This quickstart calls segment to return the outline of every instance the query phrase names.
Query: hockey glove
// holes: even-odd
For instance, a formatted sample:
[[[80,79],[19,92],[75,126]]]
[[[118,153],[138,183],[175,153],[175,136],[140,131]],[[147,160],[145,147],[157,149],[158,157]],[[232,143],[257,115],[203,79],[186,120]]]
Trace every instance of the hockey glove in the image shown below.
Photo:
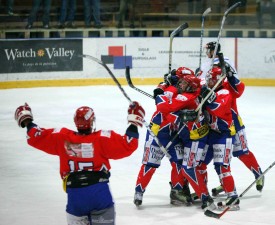
[[[184,110],[180,110],[179,112],[179,116],[180,120],[182,123],[190,121],[195,121],[198,115],[198,112],[194,111],[196,110],[191,110],[185,109]]]
[[[225,67],[226,73],[227,78],[229,78],[233,77],[236,73],[234,69],[227,63],[225,63]]]
[[[216,97],[216,93],[214,92],[212,92],[208,97],[206,96],[210,93],[211,89],[205,86],[204,85],[201,89],[200,95],[202,98],[203,99],[207,98],[206,99],[205,104],[210,104],[215,101]]]
[[[145,111],[142,107],[138,102],[134,101],[129,106],[128,111],[128,115],[127,120],[128,118],[128,123],[130,123],[136,126],[138,126],[142,127],[143,125],[143,120],[145,116]]]
[[[27,103],[24,104],[26,105],[19,106],[16,110],[14,116],[14,117],[17,122],[18,126],[24,128],[27,124],[29,120],[29,122],[33,121],[33,116],[31,110],[31,109]]]
[[[166,89],[168,85],[164,82],[161,82],[157,87],[157,88],[153,90],[153,95],[154,99],[159,95],[160,95],[164,94],[164,90]]]
[[[169,85],[173,85],[177,84],[178,80],[178,76],[176,75],[176,71],[177,70],[173,69],[170,74],[166,74],[164,75],[165,79],[164,78],[165,82],[166,83]]]
[[[202,72],[199,67],[195,70],[195,75],[196,77],[200,77],[202,73]]]

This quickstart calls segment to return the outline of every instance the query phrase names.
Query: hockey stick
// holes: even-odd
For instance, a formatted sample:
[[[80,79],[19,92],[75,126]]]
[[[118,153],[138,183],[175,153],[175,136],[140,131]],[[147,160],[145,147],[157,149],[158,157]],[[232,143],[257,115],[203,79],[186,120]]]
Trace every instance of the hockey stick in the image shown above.
[[[128,65],[126,68],[126,74],[125,72],[127,83],[128,83],[130,87],[147,96],[153,99],[155,98],[151,95],[135,87],[132,83],[130,75],[130,68]],[[178,132],[168,143],[165,147],[166,151],[168,149],[178,136],[180,132],[181,132],[184,127],[184,125]]]
[[[202,107],[205,102],[208,98],[215,90],[220,84],[226,76],[226,73],[224,68],[223,70],[224,66],[224,62],[223,55],[221,52],[220,56],[221,64],[222,71],[222,75],[217,82],[209,92],[202,100],[198,106],[195,111],[198,112]]]
[[[107,70],[109,74],[117,85],[123,94],[127,99],[130,102],[132,102],[130,98],[124,90],[121,85],[112,72],[106,64],[100,60],[92,56],[83,54],[84,55],[80,55],[80,57],[89,59],[94,61],[101,65]]]
[[[80,57],[89,59],[94,61],[101,65],[107,70],[109,74],[112,78],[116,84],[119,88],[122,93],[126,98],[129,102],[129,103],[133,103],[133,102],[129,96],[127,94],[115,76],[106,64],[100,60],[92,56],[83,54],[84,55],[80,55]],[[159,146],[162,152],[170,159],[171,157],[170,155],[165,148],[160,142],[158,138],[155,135],[150,128],[149,124],[143,118],[143,123],[151,135]]]
[[[275,160],[260,176],[256,179],[242,192],[238,198],[237,198],[228,206],[220,213],[216,213],[212,211],[207,209],[204,213],[206,216],[211,217],[218,219],[222,217],[230,208],[230,206],[235,204],[239,198],[243,197],[248,190],[260,179],[275,165]]]
[[[170,35],[169,55],[169,69],[168,73],[172,72],[171,71],[172,53],[172,42],[175,36],[181,32],[183,30],[187,28],[188,28],[188,24],[186,22],[175,29]],[[153,99],[155,98],[150,94],[134,86],[134,84],[132,82],[130,75],[130,67],[128,66],[127,65],[125,74],[127,82],[130,87],[143,94]]]
[[[185,23],[181,25],[174,30],[170,35],[169,51],[169,62],[168,75],[171,71],[172,61],[172,43],[175,36],[178,35],[178,34],[189,26],[188,23]]]
[[[198,114],[197,121],[199,118],[200,113],[201,115],[201,110],[203,105],[208,98],[215,90],[218,86],[223,80],[226,76],[225,65],[223,55],[222,53],[219,53],[219,58],[221,66],[223,73],[222,71],[222,76],[220,78],[214,86],[206,96],[201,102],[195,110]],[[165,148],[168,149],[181,132],[184,128],[184,126],[181,127],[181,128],[174,136],[169,142],[166,146]]]
[[[212,60],[210,70],[212,70],[214,64],[214,60],[216,56],[219,42],[221,35],[224,24],[227,17],[230,11],[231,11],[240,5],[241,5],[241,2],[237,2],[225,11],[221,24],[219,32],[216,43],[214,51],[212,58]],[[223,54],[222,56],[223,64],[222,69],[223,73],[222,75],[215,85],[207,95],[202,101],[199,106],[198,106],[196,110],[197,112],[200,111],[203,105],[207,99],[218,86],[226,76],[225,70],[224,67],[224,63]]]
[[[210,7],[206,9],[202,15],[202,19],[201,30],[200,47],[200,51],[199,64],[199,69],[201,69],[201,65],[202,49],[202,43],[204,35],[204,23],[206,15],[208,15],[211,11],[211,7]]]
[[[242,4],[242,2],[241,1],[236,3],[226,10],[223,16],[220,29],[218,35],[217,40],[214,51],[212,58],[211,69],[213,68],[214,60],[217,52],[218,46],[222,31],[225,21],[227,17],[230,12],[231,11],[236,8]]]
[[[130,68],[128,65],[126,68],[125,74],[127,82],[130,87],[143,94],[153,99],[155,98],[150,94],[134,86],[131,79],[130,74]]]
[[[219,56],[220,63],[222,70],[222,75],[206,96],[202,99],[200,103],[196,109],[195,112],[198,112],[196,121],[200,120],[199,119],[199,115],[200,116],[202,112],[202,108],[204,104],[207,100],[208,98],[216,89],[224,79],[226,76],[225,65],[224,60],[223,53],[219,53],[218,58]]]

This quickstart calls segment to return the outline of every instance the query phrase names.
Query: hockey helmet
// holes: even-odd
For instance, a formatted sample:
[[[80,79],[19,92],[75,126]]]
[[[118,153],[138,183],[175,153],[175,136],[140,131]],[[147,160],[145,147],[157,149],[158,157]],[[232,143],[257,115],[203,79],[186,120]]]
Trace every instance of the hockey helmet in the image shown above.
[[[211,70],[210,69],[206,75],[206,82],[209,87],[212,88],[222,76],[222,69],[220,67],[216,66],[214,66]]]
[[[205,47],[207,51],[207,54],[211,52],[212,51],[214,51],[217,44],[217,42],[211,42],[207,43]],[[215,53],[219,53],[221,49],[221,47],[220,43],[218,43],[217,52]]]
[[[95,115],[93,109],[87,106],[83,106],[79,108],[78,108],[75,113],[74,117],[74,121],[76,126],[79,132],[80,131],[87,130],[91,131],[93,128],[95,120]]]
[[[176,76],[177,74],[178,78],[182,78],[183,76],[190,75],[196,75],[193,73],[195,72],[190,69],[186,67],[179,67],[176,71]]]
[[[196,75],[191,74],[190,75],[186,75],[179,79],[178,85],[177,86],[180,92],[195,92],[200,86],[200,79],[195,76]]]

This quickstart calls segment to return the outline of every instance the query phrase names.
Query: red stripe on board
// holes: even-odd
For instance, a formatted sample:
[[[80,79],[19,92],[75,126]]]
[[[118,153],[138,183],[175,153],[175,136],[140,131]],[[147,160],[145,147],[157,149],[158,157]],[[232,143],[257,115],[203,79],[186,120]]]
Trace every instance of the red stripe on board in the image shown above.
[[[238,72],[238,40],[239,39],[235,38],[235,52],[234,50],[235,54],[235,67]]]

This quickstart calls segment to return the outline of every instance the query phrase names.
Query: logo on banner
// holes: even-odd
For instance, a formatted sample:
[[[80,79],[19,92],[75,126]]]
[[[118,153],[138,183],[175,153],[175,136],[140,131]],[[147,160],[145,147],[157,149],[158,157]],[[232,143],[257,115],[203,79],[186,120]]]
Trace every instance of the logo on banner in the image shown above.
[[[112,64],[114,65],[114,69],[125,69],[127,65],[128,66],[131,68],[132,68],[132,56],[129,56],[123,55],[124,51],[124,47],[122,46],[109,46],[108,49],[108,55],[101,55],[101,61],[102,61],[106,64]]]
[[[36,72],[45,72],[68,71],[83,71],[83,60],[77,55],[82,55],[83,51],[82,44],[82,40],[77,39],[75,40],[67,40],[61,39],[59,40],[19,40],[4,42],[6,41],[0,42],[0,66],[1,68],[0,73],[13,73]]]

